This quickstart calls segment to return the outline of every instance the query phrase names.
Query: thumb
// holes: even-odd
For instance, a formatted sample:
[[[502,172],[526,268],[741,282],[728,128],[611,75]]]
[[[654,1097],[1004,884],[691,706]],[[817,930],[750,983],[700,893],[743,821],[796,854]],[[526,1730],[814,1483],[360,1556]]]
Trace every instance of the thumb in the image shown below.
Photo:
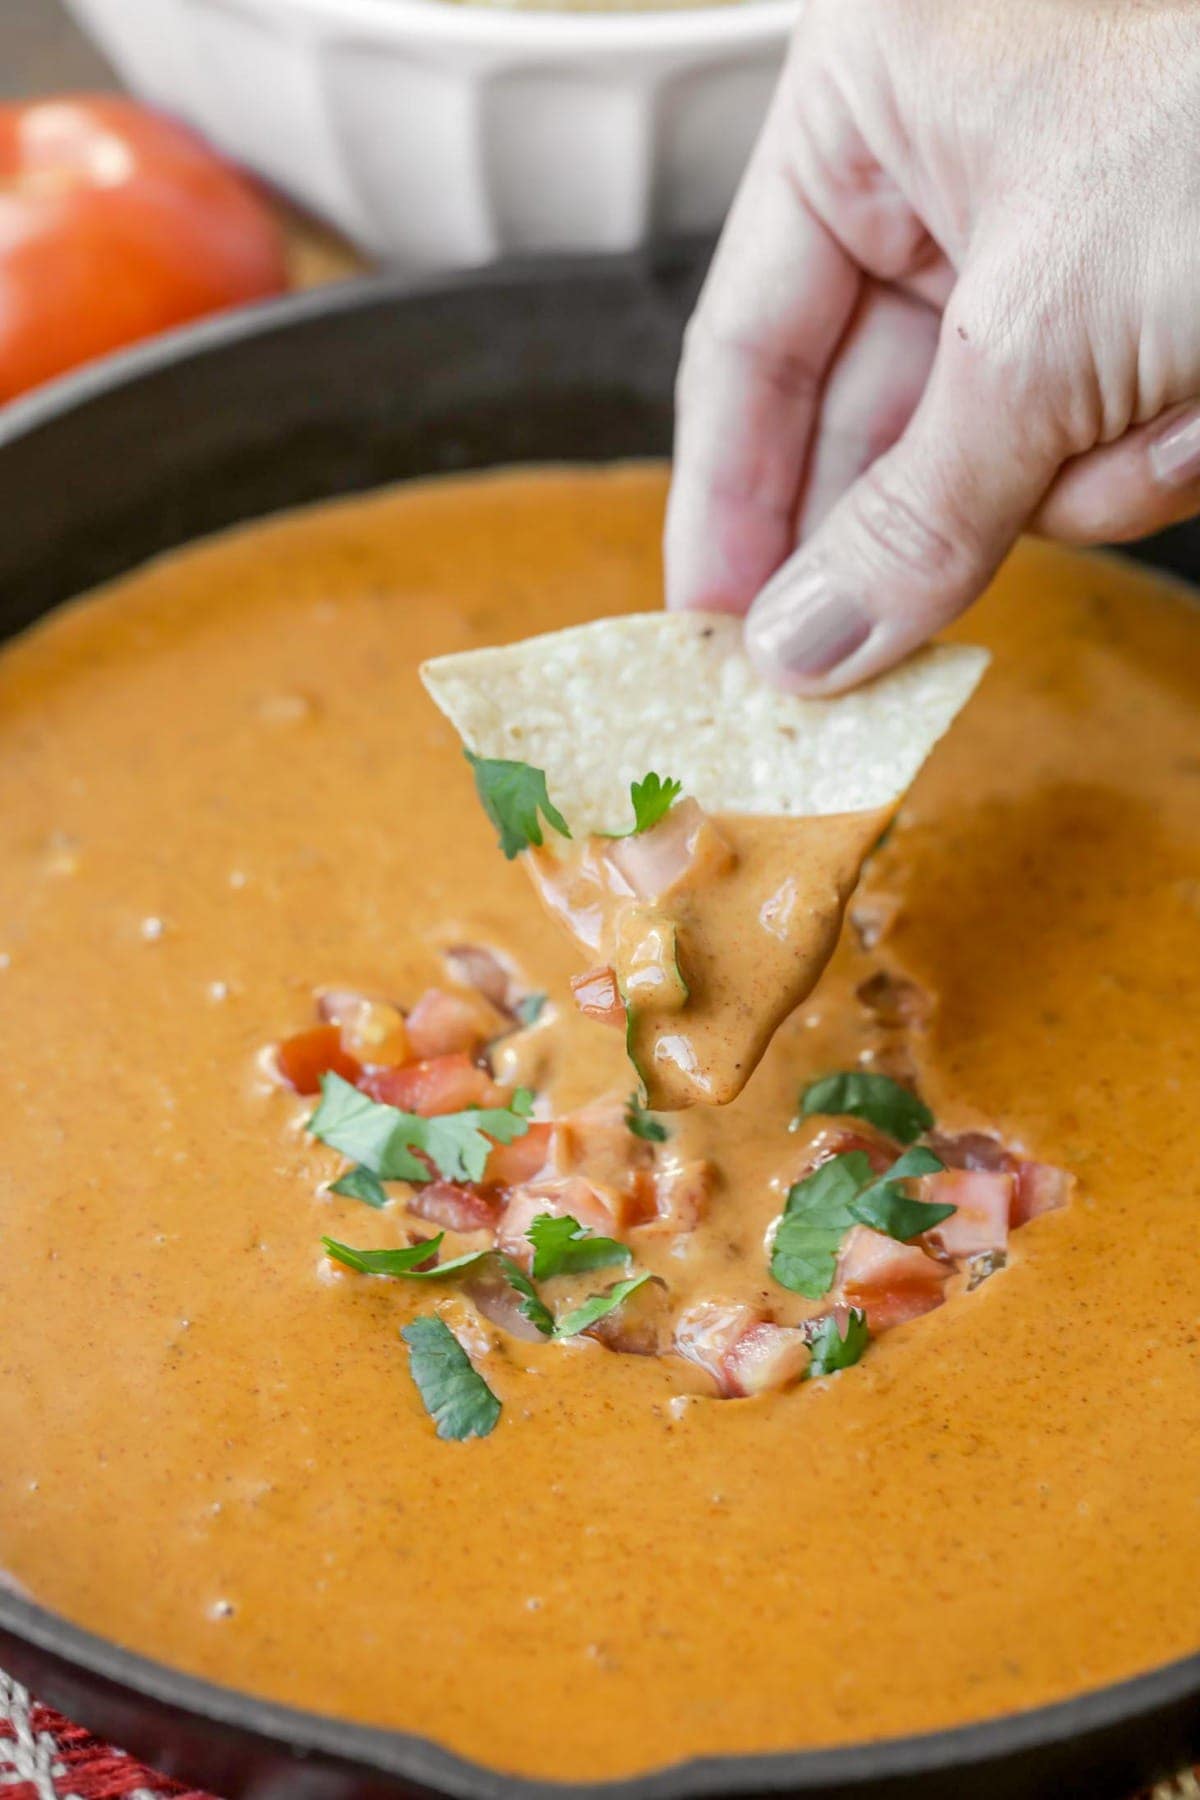
[[[847,490],[817,530],[776,573],[754,603],[747,621],[747,648],[763,675],[778,685],[813,696],[840,691],[886,669],[963,611],[980,594],[1050,485],[1064,454],[1041,406],[1020,397],[1032,385],[995,369],[946,320],[930,377],[916,411],[902,437]]]

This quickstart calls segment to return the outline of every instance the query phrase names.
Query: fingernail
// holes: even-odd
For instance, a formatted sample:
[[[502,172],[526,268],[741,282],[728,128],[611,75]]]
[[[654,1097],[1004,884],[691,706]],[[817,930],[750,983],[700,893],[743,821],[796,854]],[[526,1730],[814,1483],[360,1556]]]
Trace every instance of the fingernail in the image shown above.
[[[774,664],[792,675],[817,678],[830,672],[862,646],[872,631],[873,621],[854,600],[831,589],[823,571],[816,571],[772,585],[751,610],[748,625],[759,662]]]
[[[1200,478],[1200,409],[1190,408],[1184,414],[1178,415],[1150,445],[1148,454],[1152,476],[1162,485],[1173,488],[1188,485]]]

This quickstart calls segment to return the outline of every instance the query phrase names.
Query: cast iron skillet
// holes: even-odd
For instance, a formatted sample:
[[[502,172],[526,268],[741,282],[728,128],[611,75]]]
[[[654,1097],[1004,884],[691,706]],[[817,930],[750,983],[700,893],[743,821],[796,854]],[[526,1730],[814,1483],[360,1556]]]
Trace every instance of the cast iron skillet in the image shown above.
[[[669,449],[672,378],[682,329],[702,267],[701,251],[687,247],[632,260],[542,263],[422,289],[375,283],[302,298],[176,335],[68,380],[0,415],[0,635],[11,633],[72,594],[191,538],[271,510],[421,474],[516,461],[607,458],[664,453]],[[946,1733],[824,1752],[704,1760],[601,1787],[524,1782],[468,1763],[426,1742],[272,1706],[150,1663],[0,1590],[0,1661],[45,1700],[167,1772],[233,1799],[342,1800],[443,1794],[469,1800],[727,1800],[765,1794],[1024,1800],[1086,1794],[1089,1800],[1124,1800],[1137,1786],[1200,1757],[1200,1654],[1123,1685],[1052,1707]],[[1178,532],[1148,550],[1155,560],[1200,578],[1200,535]],[[929,1644],[930,1679],[940,1679],[937,1644]]]

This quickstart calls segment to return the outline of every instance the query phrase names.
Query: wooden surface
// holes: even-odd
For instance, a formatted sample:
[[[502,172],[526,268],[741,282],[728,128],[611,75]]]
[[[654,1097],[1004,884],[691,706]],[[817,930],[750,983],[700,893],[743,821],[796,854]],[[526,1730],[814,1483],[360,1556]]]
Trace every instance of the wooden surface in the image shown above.
[[[119,86],[110,67],[69,18],[59,0],[0,0],[0,101],[39,94]],[[364,260],[336,235],[277,196],[276,201],[287,234],[292,280],[296,286],[306,287],[351,275],[365,268]]]

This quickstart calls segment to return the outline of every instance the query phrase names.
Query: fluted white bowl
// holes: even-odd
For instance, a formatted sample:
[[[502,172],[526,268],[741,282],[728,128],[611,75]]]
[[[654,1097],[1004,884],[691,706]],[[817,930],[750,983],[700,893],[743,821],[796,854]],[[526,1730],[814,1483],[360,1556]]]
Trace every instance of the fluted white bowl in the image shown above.
[[[713,229],[725,213],[764,112],[799,0],[735,0],[731,5],[650,12],[551,12],[437,0],[69,0],[69,4],[135,90],[195,124],[222,148],[335,223],[370,255],[422,268],[469,266],[521,251],[627,249],[655,234]]]

